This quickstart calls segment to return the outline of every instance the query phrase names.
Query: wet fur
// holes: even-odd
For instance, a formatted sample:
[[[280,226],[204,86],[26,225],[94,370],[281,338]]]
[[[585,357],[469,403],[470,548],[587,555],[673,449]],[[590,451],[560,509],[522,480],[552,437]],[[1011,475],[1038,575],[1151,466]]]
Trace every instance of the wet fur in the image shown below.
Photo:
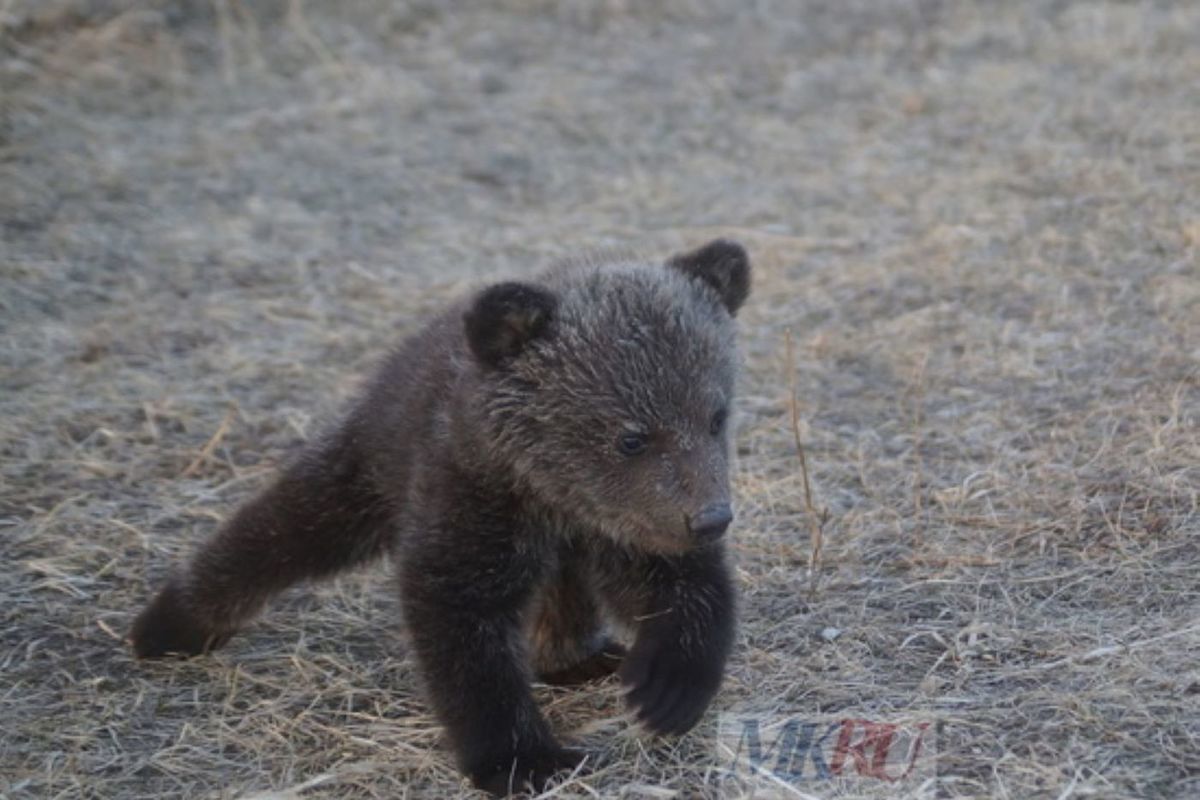
[[[309,447],[270,487],[244,505],[171,579],[135,622],[130,636],[137,656],[198,655],[220,645],[282,589],[304,579],[323,577],[391,552],[414,652],[438,718],[445,727],[461,767],[477,786],[497,794],[538,788],[583,757],[557,743],[531,697],[531,680],[576,683],[618,670],[637,718],[654,733],[683,733],[698,721],[720,685],[734,630],[735,595],[722,541],[697,542],[687,522],[706,503],[728,502],[728,432],[709,421],[732,401],[734,355],[732,318],[749,291],[749,263],[740,245],[720,240],[659,265],[631,261],[563,267],[535,283],[499,283],[448,309],[393,354],[341,424]],[[649,431],[650,451],[631,459],[615,451],[613,441],[631,426]],[[610,636],[609,620],[635,633],[628,652]]]

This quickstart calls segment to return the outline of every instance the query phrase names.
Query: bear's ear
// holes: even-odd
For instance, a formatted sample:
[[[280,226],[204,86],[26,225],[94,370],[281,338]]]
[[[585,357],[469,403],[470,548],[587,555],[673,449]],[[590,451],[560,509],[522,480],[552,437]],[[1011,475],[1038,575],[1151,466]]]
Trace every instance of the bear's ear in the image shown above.
[[[715,290],[730,314],[734,316],[749,295],[751,270],[748,256],[743,246],[730,240],[716,239],[696,250],[672,256],[667,262],[668,266],[679,270],[692,277],[698,278]]]
[[[544,334],[557,306],[557,300],[553,293],[543,288],[523,283],[508,282],[490,286],[480,293],[464,316],[464,327],[468,343],[475,357],[485,366],[498,367],[521,352],[530,341]]]

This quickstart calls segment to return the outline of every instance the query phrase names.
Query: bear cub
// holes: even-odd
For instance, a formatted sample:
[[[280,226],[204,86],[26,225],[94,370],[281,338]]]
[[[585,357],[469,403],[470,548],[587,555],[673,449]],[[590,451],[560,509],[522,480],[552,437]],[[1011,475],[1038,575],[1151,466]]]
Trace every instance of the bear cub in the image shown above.
[[[240,508],[170,579],[134,623],[129,639],[138,658],[199,655],[219,646],[282,589],[390,554],[414,655],[433,706],[463,770],[477,786],[498,795],[541,789],[553,775],[577,766],[583,754],[559,745],[531,697],[531,680],[572,684],[618,671],[632,713],[652,733],[682,734],[698,721],[719,688],[734,634],[735,592],[723,539],[731,520],[728,427],[736,364],[734,316],[750,291],[750,263],[741,245],[721,239],[658,264],[618,259],[562,265],[534,281],[497,283],[450,307],[392,353],[338,426],[310,443],[270,486]],[[627,651],[612,631],[629,633]]]

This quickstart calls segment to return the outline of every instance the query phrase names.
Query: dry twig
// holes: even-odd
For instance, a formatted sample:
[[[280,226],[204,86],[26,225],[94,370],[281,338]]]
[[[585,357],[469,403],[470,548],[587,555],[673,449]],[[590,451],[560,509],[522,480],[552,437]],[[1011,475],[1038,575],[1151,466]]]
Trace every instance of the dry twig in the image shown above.
[[[189,477],[196,473],[199,469],[208,459],[230,429],[237,410],[235,405],[230,405],[216,430],[197,455],[181,473],[181,477]]]
[[[793,336],[790,328],[785,330],[785,336],[789,389],[789,407],[791,428],[799,461],[804,491],[805,507],[810,529],[810,555],[808,568],[810,595],[815,597],[818,587],[823,541],[823,531],[829,515],[827,509],[818,510],[814,505],[806,454],[800,433],[798,403],[798,377],[795,365]]]

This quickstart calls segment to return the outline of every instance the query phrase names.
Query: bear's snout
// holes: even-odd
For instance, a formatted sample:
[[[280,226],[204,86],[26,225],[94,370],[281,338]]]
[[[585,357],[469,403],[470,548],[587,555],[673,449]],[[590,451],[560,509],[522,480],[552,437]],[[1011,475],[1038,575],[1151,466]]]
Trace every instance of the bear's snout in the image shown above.
[[[705,507],[698,513],[690,517],[688,523],[689,530],[700,542],[709,542],[717,540],[723,536],[733,519],[733,512],[729,503],[714,503]]]

